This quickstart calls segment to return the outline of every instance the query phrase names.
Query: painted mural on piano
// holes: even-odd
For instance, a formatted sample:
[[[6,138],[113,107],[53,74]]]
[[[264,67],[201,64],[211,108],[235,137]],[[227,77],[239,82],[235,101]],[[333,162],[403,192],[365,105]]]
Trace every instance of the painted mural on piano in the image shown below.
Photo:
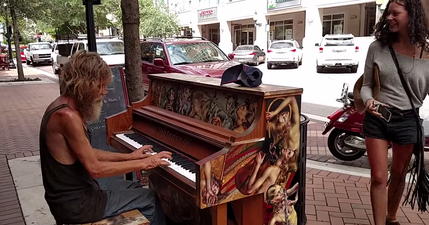
[[[240,133],[242,133],[249,128],[254,121],[256,112],[260,103],[255,99],[245,95],[235,94],[230,92],[202,89],[204,88],[195,88],[185,85],[179,85],[176,83],[160,82],[155,80],[152,84],[151,106],[152,105],[171,111],[221,127]]]
[[[226,157],[222,156],[213,160],[202,167],[201,196],[203,206],[208,207],[246,197],[250,195],[263,194],[265,201],[265,212],[264,225],[298,225],[297,214],[294,206],[298,199],[298,160],[300,148],[300,100],[300,96],[290,96],[286,97],[267,100],[266,118],[266,138],[259,142],[245,145],[233,146]]]

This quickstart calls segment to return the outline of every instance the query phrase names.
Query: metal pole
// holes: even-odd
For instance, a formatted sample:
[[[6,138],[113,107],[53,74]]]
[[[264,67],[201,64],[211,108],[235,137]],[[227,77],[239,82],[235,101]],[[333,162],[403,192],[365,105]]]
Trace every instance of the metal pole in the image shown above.
[[[16,67],[13,60],[12,51],[11,40],[12,34],[12,30],[9,24],[8,23],[8,16],[7,11],[8,13],[8,8],[6,8],[6,14],[5,19],[6,24],[7,36],[6,34],[8,45],[8,50],[9,66],[10,68],[15,69]]]
[[[87,30],[88,46],[88,50],[91,52],[97,52],[96,42],[95,33],[94,17],[93,8],[93,0],[84,0],[83,3],[85,4],[86,8],[86,14]]]

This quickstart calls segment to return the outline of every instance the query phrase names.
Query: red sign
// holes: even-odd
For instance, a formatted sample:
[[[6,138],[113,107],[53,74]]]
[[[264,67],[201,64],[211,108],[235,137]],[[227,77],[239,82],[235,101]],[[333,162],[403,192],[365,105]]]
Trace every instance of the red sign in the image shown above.
[[[200,12],[200,17],[209,16],[213,15],[213,10],[205,10]]]
[[[218,17],[217,16],[217,8],[210,8],[212,9],[207,9],[199,11],[198,12],[198,16],[200,20],[210,19]]]

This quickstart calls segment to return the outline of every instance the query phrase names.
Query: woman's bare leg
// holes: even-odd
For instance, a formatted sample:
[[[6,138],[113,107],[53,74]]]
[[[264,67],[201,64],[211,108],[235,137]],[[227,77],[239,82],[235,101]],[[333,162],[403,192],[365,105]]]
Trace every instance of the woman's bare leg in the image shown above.
[[[375,225],[385,225],[386,221],[387,195],[387,181],[388,165],[387,160],[388,146],[388,142],[385,140],[370,138],[366,138],[366,144],[368,157],[371,169],[371,188],[370,192],[373,215]]]
[[[413,145],[399,145],[393,144],[393,159],[391,169],[391,182],[388,189],[388,211],[387,218],[391,221],[396,221],[396,215],[401,199],[404,190],[405,184],[405,177],[408,169],[408,165],[411,158],[413,149]]]

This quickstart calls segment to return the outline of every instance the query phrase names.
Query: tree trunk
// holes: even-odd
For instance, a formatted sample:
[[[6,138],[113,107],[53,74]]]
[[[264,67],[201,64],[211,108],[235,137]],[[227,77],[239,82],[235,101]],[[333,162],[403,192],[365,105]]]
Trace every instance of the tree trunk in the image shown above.
[[[10,8],[10,13],[12,18],[12,22],[13,36],[15,45],[16,59],[16,65],[18,72],[18,80],[24,80],[24,73],[23,69],[22,64],[20,53],[19,36],[19,31],[18,24],[15,11],[13,7]]]
[[[127,88],[129,96],[130,102],[136,102],[142,100],[144,96],[143,82],[141,64],[141,52],[139,36],[139,29],[140,19],[139,8],[139,4],[138,0],[121,0],[122,17],[123,25],[123,38],[125,45],[125,69]]]

